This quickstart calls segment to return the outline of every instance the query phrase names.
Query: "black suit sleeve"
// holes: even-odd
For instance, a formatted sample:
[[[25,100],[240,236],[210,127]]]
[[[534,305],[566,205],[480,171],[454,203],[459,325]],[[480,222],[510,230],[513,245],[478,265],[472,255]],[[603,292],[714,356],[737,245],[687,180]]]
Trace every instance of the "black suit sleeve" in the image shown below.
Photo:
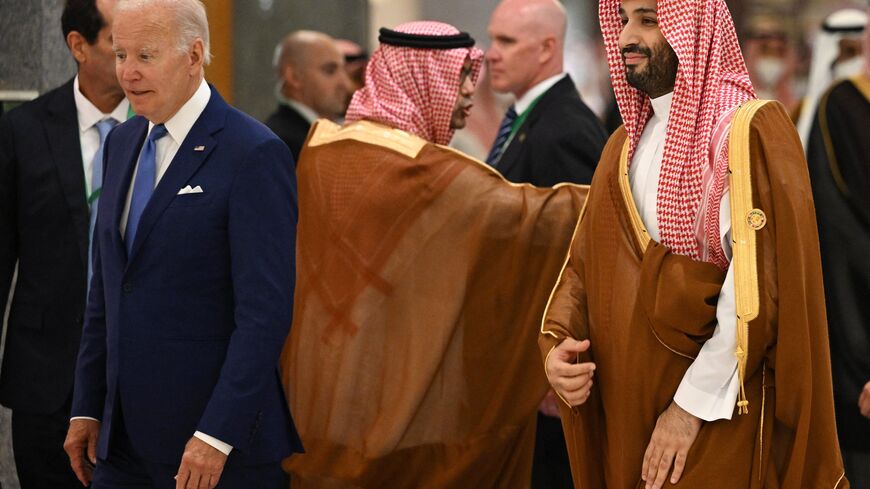
[[[16,165],[13,128],[8,114],[7,116],[0,118],[0,322],[4,316],[14,270],[18,255],[18,245],[16,209]]]

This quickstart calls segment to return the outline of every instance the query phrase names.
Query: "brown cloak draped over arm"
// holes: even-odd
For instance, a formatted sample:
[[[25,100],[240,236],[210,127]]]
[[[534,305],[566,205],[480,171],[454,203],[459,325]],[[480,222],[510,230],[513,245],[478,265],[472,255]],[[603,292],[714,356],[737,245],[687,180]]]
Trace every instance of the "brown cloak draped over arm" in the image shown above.
[[[736,240],[751,231],[751,240],[734,243],[738,315],[749,321],[742,343],[747,353],[743,381],[749,413],[705,424],[690,452],[684,476],[676,487],[713,489],[743,488],[790,489],[847,488],[837,443],[831,390],[830,365],[816,223],[806,166],[795,130],[780,104],[753,102],[752,114],[734,122],[731,132],[732,231]],[[713,266],[673,255],[665,247],[649,240],[635,208],[628,183],[624,149],[625,133],[620,128],[605,149],[567,261],[547,307],[538,342],[543,359],[565,337],[591,340],[591,349],[579,360],[597,362],[596,383],[587,404],[562,410],[576,488],[589,489],[643,487],[640,478],[642,457],[658,416],[670,402],[686,370],[715,326],[715,304],[723,277]],[[745,186],[737,182],[740,164],[747,168]],[[747,189],[741,200],[750,204],[744,215],[740,205],[742,188]],[[746,158],[739,155],[741,141]]]
[[[538,324],[568,245],[587,189],[570,184],[548,189],[508,183],[492,169],[453,150],[428,143],[406,133],[368,122],[358,122],[342,128],[320,121],[298,163],[300,213],[297,242],[297,288],[293,326],[280,363],[290,403],[306,452],[284,461],[295,488],[523,488],[529,482],[536,409],[547,388],[535,343]]]

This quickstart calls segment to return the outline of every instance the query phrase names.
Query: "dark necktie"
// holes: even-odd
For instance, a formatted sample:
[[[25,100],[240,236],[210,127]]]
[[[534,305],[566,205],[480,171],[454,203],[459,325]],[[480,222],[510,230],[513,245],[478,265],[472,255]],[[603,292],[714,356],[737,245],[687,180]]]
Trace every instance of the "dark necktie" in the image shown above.
[[[494,143],[491,150],[487,156],[486,163],[491,166],[496,167],[505,149],[505,146],[511,134],[513,124],[517,117],[517,114],[513,105],[511,105],[508,109],[501,123]]]
[[[167,134],[167,130],[163,124],[158,124],[153,127],[142,150],[134,182],[124,239],[129,257],[131,253],[140,220],[154,189],[156,178],[156,141]]]
[[[93,271],[92,257],[93,247],[93,237],[95,226],[99,197],[101,190],[103,175],[103,151],[105,140],[109,132],[118,122],[112,118],[108,118],[98,122],[93,126],[99,131],[99,146],[92,161],[91,174],[91,192],[87,199],[90,211],[89,222],[89,235],[87,281],[87,290],[89,291],[90,284]]]

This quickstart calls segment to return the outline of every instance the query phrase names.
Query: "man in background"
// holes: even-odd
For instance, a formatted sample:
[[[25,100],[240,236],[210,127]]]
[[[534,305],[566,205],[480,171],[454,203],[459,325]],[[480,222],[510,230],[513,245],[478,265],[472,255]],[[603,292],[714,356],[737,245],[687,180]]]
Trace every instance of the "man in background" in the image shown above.
[[[266,121],[266,125],[286,143],[296,161],[312,123],[319,118],[336,120],[344,115],[350,86],[345,69],[345,60],[334,39],[323,33],[303,30],[290,33],[276,49],[275,64],[279,81],[276,94],[279,104],[277,109]]]
[[[788,35],[782,23],[773,17],[759,17],[751,20],[745,43],[746,64],[752,82],[760,99],[766,99],[777,100],[783,104],[790,113],[795,110],[797,102],[794,92],[794,75],[796,67],[796,57],[793,46],[790,44]]]
[[[91,236],[102,184],[102,145],[111,127],[127,119],[129,105],[115,75],[111,31],[114,0],[67,0],[60,20],[66,43],[77,64],[77,75],[60,87],[7,113],[0,121],[0,318],[2,318],[17,261],[18,275],[10,312],[0,387],[0,403],[12,409],[12,439],[17,472],[22,489],[56,488],[61,489],[79,487],[62,447],[69,420],[75,362],[81,334],[88,278]]]
[[[345,64],[345,71],[348,77],[349,86],[346,105],[349,106],[354,92],[364,86],[366,69],[368,61],[368,53],[359,44],[347,39],[337,39],[336,42],[339,49],[343,53]]]
[[[807,92],[801,103],[797,124],[798,133],[806,151],[813,122],[816,115],[818,103],[822,96],[834,83],[860,73],[863,67],[862,46],[862,37],[868,21],[867,12],[853,8],[845,8],[833,12],[826,18],[817,34],[813,45],[812,58],[807,86]]]
[[[870,125],[870,31],[865,31],[864,68],[859,74],[837,83],[822,96],[808,144],[807,155],[818,223],[831,348],[832,373],[839,440],[847,475],[854,488],[870,487],[870,303],[866,300],[870,286],[870,263],[865,258],[870,242],[870,167],[867,163],[870,147],[867,129]]]
[[[557,0],[503,0],[494,11],[488,28],[491,44],[486,56],[492,88],[496,91],[511,93],[517,101],[509,107],[486,161],[512,182],[548,186],[564,182],[583,184],[590,183],[607,136],[599,120],[581,99],[572,79],[564,70],[564,50],[567,20],[564,7]],[[544,401],[539,414],[533,483],[534,488],[571,488],[572,484],[566,449],[554,397],[551,392]]]
[[[486,161],[511,181],[549,187],[560,182],[589,183],[607,136],[595,115],[582,101],[570,76],[564,72],[563,56],[566,30],[566,16],[564,8],[557,0],[504,0],[493,12],[488,30],[492,44],[486,54],[492,88],[498,92],[513,94],[517,101],[508,110]]]

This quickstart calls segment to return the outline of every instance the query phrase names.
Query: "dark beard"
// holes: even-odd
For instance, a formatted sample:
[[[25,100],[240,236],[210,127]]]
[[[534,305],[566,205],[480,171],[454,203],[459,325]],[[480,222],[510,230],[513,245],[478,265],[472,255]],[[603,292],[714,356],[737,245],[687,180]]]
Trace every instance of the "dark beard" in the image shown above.
[[[638,53],[647,56],[647,63],[645,68],[630,67],[626,66],[626,77],[630,85],[645,93],[651,98],[656,98],[671,92],[674,88],[678,65],[678,60],[674,50],[664,41],[659,49],[653,50],[635,45],[628,46],[622,50],[623,55],[627,53]]]

